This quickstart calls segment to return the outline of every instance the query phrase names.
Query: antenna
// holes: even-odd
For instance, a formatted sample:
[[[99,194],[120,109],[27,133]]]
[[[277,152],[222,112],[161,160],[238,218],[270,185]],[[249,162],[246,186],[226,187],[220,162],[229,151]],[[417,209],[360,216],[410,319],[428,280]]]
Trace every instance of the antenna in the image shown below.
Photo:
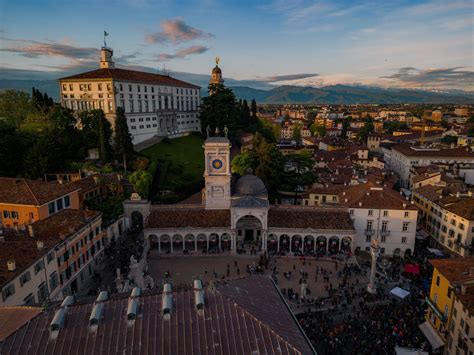
[[[107,47],[106,38],[109,34],[109,33],[104,30],[104,47]]]

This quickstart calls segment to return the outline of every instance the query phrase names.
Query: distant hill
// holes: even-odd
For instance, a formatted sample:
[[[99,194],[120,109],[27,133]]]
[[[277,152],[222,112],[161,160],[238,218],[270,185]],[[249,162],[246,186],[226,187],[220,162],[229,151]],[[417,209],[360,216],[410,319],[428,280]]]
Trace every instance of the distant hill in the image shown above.
[[[434,92],[419,90],[397,89],[388,89],[359,86],[333,85],[319,88],[311,87],[289,86],[281,86],[268,90],[261,90],[248,87],[236,86],[232,88],[235,94],[238,98],[250,100],[253,98],[259,103],[297,103],[306,104],[310,103],[327,104],[354,104],[373,103],[386,104],[409,103],[453,103],[466,104],[474,102],[474,93],[470,92],[462,92],[458,91],[454,93],[444,92]]]
[[[250,100],[254,98],[259,103],[289,103],[312,104],[358,104],[371,103],[386,104],[409,103],[446,103],[469,104],[474,102],[474,93],[461,91],[445,92],[434,92],[421,90],[403,89],[388,89],[372,87],[340,85],[327,86],[318,88],[286,85],[286,86],[271,87],[267,84],[256,84],[252,81],[240,81],[226,78],[226,83],[233,89],[237,98]],[[55,99],[59,101],[59,86],[57,80],[36,80],[0,79],[0,90],[13,89],[30,92],[33,86],[43,92],[47,93]],[[201,86],[201,92],[203,96],[207,95],[207,84],[208,76],[198,74],[176,73],[172,76]]]

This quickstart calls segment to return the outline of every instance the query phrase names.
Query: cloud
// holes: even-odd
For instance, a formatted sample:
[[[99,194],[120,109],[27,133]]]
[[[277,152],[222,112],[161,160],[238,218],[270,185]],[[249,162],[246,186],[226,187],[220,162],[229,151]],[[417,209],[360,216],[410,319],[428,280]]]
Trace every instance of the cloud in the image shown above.
[[[98,58],[99,50],[93,47],[79,47],[71,44],[48,41],[43,42],[30,40],[18,39],[11,39],[2,36],[0,38],[8,44],[0,49],[0,51],[14,53],[29,58],[36,58],[42,56],[64,57],[78,60],[81,59],[87,59]]]
[[[257,79],[258,81],[267,82],[271,82],[290,81],[304,79],[312,77],[318,76],[318,74],[312,73],[303,73],[299,74],[295,74],[281,75],[276,75],[268,77],[259,78]]]
[[[424,70],[412,67],[404,67],[398,69],[393,75],[380,77],[386,79],[390,79],[403,86],[408,87],[437,88],[457,88],[472,89],[474,86],[474,71],[465,69],[464,67],[438,68],[434,69],[426,69]]]
[[[201,45],[194,45],[196,46],[192,46],[185,48],[179,50],[173,54],[168,54],[162,53],[157,55],[157,59],[160,61],[167,61],[173,59],[181,58],[185,58],[187,56],[197,54],[201,54],[209,50],[209,48]]]
[[[160,23],[161,31],[156,33],[147,35],[146,37],[146,41],[151,44],[160,43],[164,43],[169,42],[175,44],[191,41],[197,39],[208,38],[215,37],[211,33],[207,33],[201,30],[195,28],[188,25],[181,19],[177,18],[178,19],[165,20]]]

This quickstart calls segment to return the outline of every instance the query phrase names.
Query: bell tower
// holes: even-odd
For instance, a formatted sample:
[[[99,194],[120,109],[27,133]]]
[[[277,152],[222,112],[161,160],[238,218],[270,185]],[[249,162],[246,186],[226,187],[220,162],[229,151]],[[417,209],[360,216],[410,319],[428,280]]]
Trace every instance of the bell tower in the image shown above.
[[[107,47],[102,47],[101,50],[101,56],[100,67],[101,69],[104,68],[114,69],[114,63],[112,59],[113,54],[113,50],[111,48]]]
[[[231,144],[227,137],[218,136],[219,132],[218,127],[216,130],[216,136],[212,137],[208,137],[204,143],[205,165],[204,180],[205,178],[205,186],[203,199],[205,204],[205,209],[229,209],[231,202],[231,169],[230,152]]]
[[[219,66],[218,66],[220,63],[220,58],[218,57],[215,58],[216,65],[213,69],[211,75],[210,84],[224,84],[224,80],[222,78],[222,72]]]

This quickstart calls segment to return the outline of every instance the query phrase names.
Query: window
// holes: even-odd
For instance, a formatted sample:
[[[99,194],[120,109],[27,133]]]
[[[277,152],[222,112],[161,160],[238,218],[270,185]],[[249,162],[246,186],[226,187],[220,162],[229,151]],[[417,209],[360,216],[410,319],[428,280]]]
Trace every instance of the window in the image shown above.
[[[439,288],[440,282],[440,278],[438,275],[436,278],[436,286],[438,286]]]
[[[11,218],[14,219],[19,219],[19,215],[17,211],[11,211]]]
[[[437,303],[437,295],[435,292],[434,297],[433,299],[434,301],[435,306]]]
[[[131,126],[132,131],[133,130],[136,130],[136,126]]]
[[[42,270],[44,269],[44,265],[43,261],[39,261],[39,262],[35,264],[34,268],[35,274],[36,274]]]
[[[451,298],[452,289],[450,288],[448,288],[447,295],[448,298]]]
[[[381,254],[385,254],[385,248],[381,248],[380,251]]]
[[[15,294],[15,288],[13,283],[7,286],[2,289],[2,296],[4,302],[6,299],[14,294]]]
[[[409,218],[409,212],[407,211],[404,212],[404,217],[407,218]]]
[[[55,211],[55,204],[56,203],[52,202],[48,204],[48,208],[49,214],[53,214]]]
[[[47,300],[48,296],[48,288],[46,283],[44,282],[38,286],[38,293],[37,291],[38,298],[38,302],[40,302],[40,303]]]
[[[137,85],[137,89],[139,93],[141,90],[141,89],[140,85]]]
[[[56,271],[54,271],[54,272],[50,274],[50,279],[49,281],[51,290],[55,290],[58,285],[58,275]]]
[[[388,211],[383,211],[383,215],[384,217],[388,217]]]
[[[54,258],[54,252],[49,252],[47,255],[47,263],[49,264]]]
[[[382,225],[381,229],[384,233],[385,232],[388,230],[388,221],[382,221]]]
[[[29,306],[29,305],[33,305],[35,302],[34,296],[31,292],[27,297],[24,298],[24,305]]]
[[[457,311],[456,308],[454,308],[453,313],[453,314],[454,319],[457,315]],[[454,322],[453,323],[454,325]]]
[[[100,82],[98,85],[98,90],[101,91],[102,91],[102,85]]]
[[[373,222],[372,220],[367,220],[367,225],[366,227],[367,231],[371,231],[372,230]]]
[[[56,202],[57,211],[59,211],[63,209],[63,203],[62,199],[58,199]]]
[[[119,90],[122,91],[123,91],[123,84],[119,84]]]
[[[409,222],[404,222],[403,224],[402,231],[404,232],[408,232],[409,228]]]
[[[65,207],[69,207],[70,205],[70,196],[68,195],[64,197],[64,205]]]
[[[470,327],[468,323],[469,322],[465,322],[465,331],[468,336],[470,331]]]
[[[381,235],[381,242],[386,242],[386,235]]]
[[[407,237],[402,237],[401,243],[405,244],[406,242],[407,244]]]
[[[366,235],[366,242],[371,242],[371,236],[370,235]]]
[[[20,276],[20,285],[22,286],[28,282],[30,279],[31,281],[31,276],[29,271],[24,273]]]
[[[5,218],[10,218],[10,214],[9,211],[5,210],[3,212],[3,218],[7,219]]]
[[[368,210],[368,216],[373,216],[373,210]]]

